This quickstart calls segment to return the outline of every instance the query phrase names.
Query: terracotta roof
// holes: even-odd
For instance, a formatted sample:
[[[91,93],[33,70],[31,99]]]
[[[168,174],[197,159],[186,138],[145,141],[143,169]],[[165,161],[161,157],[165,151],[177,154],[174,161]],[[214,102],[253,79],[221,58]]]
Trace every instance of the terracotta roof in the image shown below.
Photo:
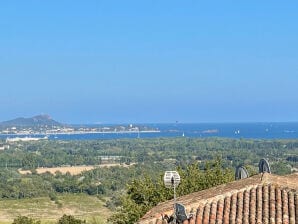
[[[239,180],[177,198],[177,202],[181,203],[185,206],[188,213],[192,210],[194,212],[194,216],[188,220],[186,220],[182,223],[210,224],[241,223],[288,223],[293,224],[298,223],[298,174],[294,174],[286,176],[280,176],[266,173]],[[162,219],[162,215],[166,214],[170,216],[173,212],[173,200],[161,203],[152,209],[140,219],[138,223],[144,224],[167,223]]]

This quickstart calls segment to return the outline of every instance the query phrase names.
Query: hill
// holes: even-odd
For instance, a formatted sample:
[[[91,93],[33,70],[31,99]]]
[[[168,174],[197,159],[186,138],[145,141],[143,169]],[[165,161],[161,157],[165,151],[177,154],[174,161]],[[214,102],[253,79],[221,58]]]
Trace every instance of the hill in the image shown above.
[[[46,126],[62,126],[63,124],[58,122],[54,120],[48,115],[39,115],[29,118],[20,117],[12,120],[0,122],[0,126],[11,127],[13,126],[18,127],[27,127]]]

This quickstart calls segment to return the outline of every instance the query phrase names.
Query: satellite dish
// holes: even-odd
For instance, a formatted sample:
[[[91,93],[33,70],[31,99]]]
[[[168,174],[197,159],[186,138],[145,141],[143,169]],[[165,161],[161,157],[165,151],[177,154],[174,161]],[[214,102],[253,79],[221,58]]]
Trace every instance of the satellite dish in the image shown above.
[[[176,187],[179,185],[180,181],[180,176],[178,172],[176,171],[166,171],[164,175],[164,183],[166,188],[170,188],[174,190],[174,210],[173,219],[172,223],[176,223],[177,215],[177,211],[179,211],[179,215],[183,216],[183,208],[178,206],[176,203]]]
[[[242,166],[238,166],[236,169],[235,176],[235,180],[244,179],[249,177],[249,174],[246,168]]]
[[[259,163],[259,173],[263,173],[268,172],[266,173],[271,173],[271,169],[270,168],[269,163],[266,159],[262,158]]]
[[[184,223],[182,222],[188,219],[188,215],[187,215],[185,206],[184,205],[179,203],[175,203],[175,207],[176,217],[177,223]]]
[[[175,188],[179,185],[180,181],[180,177],[178,172],[176,171],[166,171],[164,175],[164,181],[165,187],[170,188]]]

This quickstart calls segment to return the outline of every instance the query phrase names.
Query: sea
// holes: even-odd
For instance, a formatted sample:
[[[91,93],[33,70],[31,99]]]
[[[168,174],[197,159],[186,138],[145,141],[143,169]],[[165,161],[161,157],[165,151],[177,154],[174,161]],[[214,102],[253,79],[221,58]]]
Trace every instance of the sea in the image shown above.
[[[298,122],[270,123],[263,123],[260,122],[256,123],[187,123],[159,124],[134,124],[137,125],[150,127],[153,129],[159,130],[159,132],[150,132],[128,133],[98,133],[52,134],[47,135],[48,139],[53,140],[85,140],[108,139],[122,139],[129,138],[127,139],[146,138],[173,138],[177,137],[200,138],[213,137],[230,138],[241,139],[239,138],[254,139],[298,139]],[[24,135],[0,135],[0,139],[19,137],[24,137]],[[43,137],[46,135],[31,135],[25,137]]]

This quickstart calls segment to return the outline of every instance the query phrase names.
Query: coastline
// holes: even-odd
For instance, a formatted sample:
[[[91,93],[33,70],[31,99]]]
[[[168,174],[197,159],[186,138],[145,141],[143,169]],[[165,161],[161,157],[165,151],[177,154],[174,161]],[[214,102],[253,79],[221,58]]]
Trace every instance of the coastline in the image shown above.
[[[77,140],[106,139],[131,138],[152,138],[175,137],[200,138],[209,137],[234,138],[237,139],[241,138],[256,139],[298,139],[298,123],[249,123],[237,124],[231,123],[221,124],[170,124],[169,125],[163,124],[158,124],[154,125],[155,129],[145,130],[83,130],[76,129],[74,130],[51,130],[53,129],[45,130],[16,130],[9,133],[5,132],[0,133],[0,139],[20,137],[20,138],[29,137],[42,138],[47,136],[50,140],[55,139],[72,140],[79,139]]]
[[[127,134],[134,133],[132,134],[145,133],[159,133],[162,131],[158,130],[148,130],[144,131],[86,131],[82,131],[64,132],[45,132],[27,133],[13,133],[9,134],[5,133],[0,133],[1,136],[38,136],[57,135],[69,135],[88,134]]]

